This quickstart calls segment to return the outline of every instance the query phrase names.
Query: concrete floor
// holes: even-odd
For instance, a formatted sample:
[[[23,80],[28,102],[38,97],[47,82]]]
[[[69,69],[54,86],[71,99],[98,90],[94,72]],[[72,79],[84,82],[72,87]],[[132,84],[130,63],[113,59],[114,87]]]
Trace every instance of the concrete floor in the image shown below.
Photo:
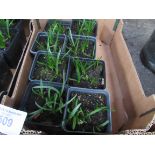
[[[136,20],[138,19],[127,19],[122,21],[124,21],[124,23],[123,34],[125,39],[131,55],[135,66],[141,82],[142,84],[142,86],[147,97],[148,96],[154,94],[155,94],[155,74],[152,73],[152,72],[142,65],[139,55],[141,50],[146,42],[149,38],[155,28],[155,20],[150,19],[152,20],[145,19],[147,20],[142,19]]]

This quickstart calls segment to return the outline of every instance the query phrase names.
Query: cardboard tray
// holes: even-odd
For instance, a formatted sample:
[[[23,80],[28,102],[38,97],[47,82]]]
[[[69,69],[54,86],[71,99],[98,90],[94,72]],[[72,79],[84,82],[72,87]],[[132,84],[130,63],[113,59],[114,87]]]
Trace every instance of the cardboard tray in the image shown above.
[[[116,20],[112,19],[108,20],[99,19],[97,20],[98,24],[97,36],[96,41],[96,58],[101,58],[105,61],[106,71],[106,87],[110,94],[111,108],[115,110],[112,114],[112,125],[113,133],[117,133],[120,131],[127,129],[142,129],[146,128],[147,124],[151,121],[155,113],[155,95],[153,95],[146,97],[143,90],[138,76],[131,57],[125,42],[122,34],[123,22],[122,20]],[[30,28],[32,34],[27,46],[26,51],[19,73],[17,77],[16,84],[11,94],[3,96],[1,103],[5,105],[13,107],[19,105],[22,96],[24,92],[28,82],[28,77],[29,73],[32,63],[33,57],[30,53],[30,49],[38,31],[43,31],[43,30],[47,22],[44,18],[39,20],[31,20]]]

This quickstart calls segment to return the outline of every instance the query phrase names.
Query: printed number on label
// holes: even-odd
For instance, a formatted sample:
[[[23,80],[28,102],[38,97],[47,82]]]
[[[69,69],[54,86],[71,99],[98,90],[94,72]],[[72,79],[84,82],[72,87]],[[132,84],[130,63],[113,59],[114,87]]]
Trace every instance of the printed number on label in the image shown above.
[[[7,117],[0,116],[0,125],[7,126],[7,127],[11,127],[13,123],[13,119],[10,119]]]

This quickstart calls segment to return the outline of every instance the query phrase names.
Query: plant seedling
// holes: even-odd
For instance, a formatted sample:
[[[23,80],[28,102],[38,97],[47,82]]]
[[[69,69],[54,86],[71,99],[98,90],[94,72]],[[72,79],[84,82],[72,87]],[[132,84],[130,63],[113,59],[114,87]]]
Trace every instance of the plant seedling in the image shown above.
[[[74,60],[73,58],[73,63],[75,67],[76,74],[75,78],[76,76],[76,79],[72,78],[69,79],[72,81],[74,81],[78,83],[79,85],[81,81],[85,81],[90,82],[91,85],[97,85],[99,81],[96,79],[97,78],[89,75],[89,70],[94,70],[99,64],[99,60],[87,62],[88,61],[83,61],[77,58],[77,59],[75,58]]]
[[[0,30],[0,48],[5,48],[6,44],[5,46],[5,40],[4,36]]]
[[[80,56],[82,57],[86,57],[90,58],[93,57],[94,52],[95,48],[95,42],[94,42],[87,37],[82,39],[81,37],[80,39],[80,36],[73,37],[70,28],[69,31],[69,36],[68,34],[69,41],[67,45],[67,49],[70,54],[71,55],[76,57]]]
[[[1,19],[0,22],[0,27],[2,27],[6,29],[6,31],[8,38],[12,37],[10,35],[10,27],[13,26],[14,22],[14,20],[5,19]]]
[[[58,77],[62,78],[63,74],[61,74],[65,71],[65,67],[64,65],[66,64],[64,64],[66,60],[66,58],[65,60],[66,55],[61,55],[61,51],[58,52],[58,53],[54,55],[55,54],[51,54],[50,52],[47,53],[45,57],[45,61],[38,61],[36,62],[44,68],[42,71],[44,71],[40,74],[46,74],[48,72],[52,72],[52,76],[51,79],[52,77],[51,81],[55,81],[53,80]]]
[[[54,33],[57,34],[65,34],[66,30],[65,26],[59,21],[57,20],[53,20],[50,24],[49,22],[46,29],[49,30],[49,29],[54,30]]]
[[[70,123],[71,125],[72,130],[75,131],[77,126],[83,126],[83,128],[86,124],[91,126],[92,128],[92,130],[95,134],[95,132],[99,132],[103,130],[102,129],[109,123],[109,120],[103,121],[105,122],[100,123],[100,121],[92,125],[92,122],[93,116],[99,113],[103,113],[107,111],[108,109],[105,105],[101,105],[96,102],[95,105],[96,105],[92,111],[91,109],[91,111],[85,108],[82,105],[86,103],[81,102],[78,96],[74,97],[73,96],[72,101],[68,107],[67,110],[68,115],[67,118],[67,123]]]
[[[43,85],[42,81],[41,81],[39,86],[36,86],[32,87],[32,93],[36,95],[38,99],[39,98],[40,98],[42,102],[41,103],[37,103],[37,101],[35,101],[35,104],[37,108],[38,109],[34,111],[29,113],[28,116],[29,116],[28,119],[37,119],[37,117],[46,112],[48,112],[54,115],[58,114],[62,115],[65,105],[71,103],[72,101],[76,96],[72,99],[66,103],[65,103],[64,99],[64,95],[65,85],[65,72],[63,75],[63,83],[61,88],[59,89],[55,87],[49,86],[47,86]]]
[[[8,36],[8,33],[3,33],[0,29],[0,47],[1,49],[5,49],[7,45],[7,43],[10,39],[11,38],[10,33]]]
[[[81,35],[91,36],[93,34],[95,26],[96,26],[96,20],[91,20],[81,19],[79,20],[75,20],[76,22],[77,29],[76,30],[76,34]]]
[[[68,70],[69,56],[68,58],[67,53],[62,55],[60,50],[58,53],[53,53],[49,52],[45,53],[40,53],[35,60],[32,71],[30,75],[30,79],[34,80],[38,80],[36,81],[43,79],[41,80],[46,81],[62,83],[63,79],[63,72],[65,72],[67,80],[68,80]]]
[[[36,40],[38,50],[46,50],[52,52],[57,52],[61,50],[62,46],[61,39],[59,37],[59,33],[55,34],[55,29],[51,29],[51,27],[47,33],[47,38],[42,42],[43,41],[38,41]]]

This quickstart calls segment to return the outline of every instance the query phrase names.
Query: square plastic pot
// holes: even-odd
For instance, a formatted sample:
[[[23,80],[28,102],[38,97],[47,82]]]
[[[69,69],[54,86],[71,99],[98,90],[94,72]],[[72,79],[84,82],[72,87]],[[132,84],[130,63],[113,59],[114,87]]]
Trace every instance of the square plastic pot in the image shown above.
[[[107,112],[107,120],[109,120],[109,123],[106,128],[106,132],[102,133],[98,133],[96,132],[95,134],[111,134],[112,132],[112,119],[111,115],[110,100],[109,93],[105,90],[97,89],[99,90],[90,89],[80,88],[76,88],[70,87],[68,90],[67,94],[67,98],[66,102],[70,100],[70,94],[73,92],[81,93],[86,94],[102,94],[105,98],[105,102],[106,106],[110,109]],[[67,117],[67,111],[68,105],[66,104],[64,112],[63,122],[62,123],[62,127],[66,133],[73,134],[91,134],[91,135],[95,133],[91,132],[75,131],[68,130],[66,127]]]
[[[69,81],[69,79],[73,73],[74,72],[76,72],[76,70],[73,63],[74,58],[75,60],[78,59],[81,61],[85,62],[89,62],[87,63],[92,62],[99,61],[99,64],[103,65],[102,66],[102,72],[101,73],[102,77],[101,80],[102,78],[101,83],[101,87],[99,88],[92,88],[90,89],[105,89],[106,87],[106,73],[105,62],[103,60],[99,60],[84,58],[75,58],[71,57],[70,60],[70,65],[68,79],[69,83],[68,81],[69,86],[74,87],[76,87],[89,88],[91,87],[84,86],[86,87],[78,86],[74,86],[73,83],[74,82]]]
[[[30,50],[30,51],[34,56],[38,51],[42,51],[44,50],[40,50],[36,51],[35,49],[37,45],[37,42],[39,42],[39,39],[42,38],[47,39],[48,37],[48,33],[46,32],[38,32],[38,33],[34,41]],[[64,53],[66,45],[66,37],[63,33],[61,36],[60,34],[58,38],[61,40],[64,40],[63,47],[62,45],[61,53]],[[50,51],[52,52],[56,52],[56,53],[60,51]],[[43,51],[46,52],[48,51]]]
[[[91,36],[76,35],[72,35],[73,41],[74,39],[85,40],[92,41],[93,42],[95,47],[94,48],[92,51],[92,57],[78,56],[73,55],[69,53],[70,56],[75,57],[80,57],[84,58],[95,59],[96,55],[96,38]],[[69,42],[69,36],[67,36],[67,41],[66,45],[67,47],[67,43]],[[66,46],[65,51],[66,49],[65,53],[69,52],[68,51]]]
[[[26,120],[24,125],[28,128],[34,130],[41,130],[45,132],[47,133],[45,134],[64,134],[64,130],[62,129],[61,124],[62,121],[58,124],[53,124],[49,122],[37,122],[27,119]],[[32,104],[29,104],[29,99],[32,92],[32,88],[35,86],[39,86],[40,84],[40,82],[30,82],[27,87],[24,94],[22,99],[21,102],[19,109],[26,112],[28,111],[28,108],[32,108],[36,107],[35,104],[36,103]],[[61,86],[54,84],[52,84],[47,82],[43,82],[43,85],[49,87],[47,86],[51,86],[58,89],[61,89]],[[64,89],[65,94],[68,94],[67,93],[67,89],[68,89],[66,85],[65,87],[65,91]],[[63,119],[63,113],[62,115],[62,119]],[[63,95],[65,96],[67,95]]]
[[[32,79],[32,76],[34,72],[35,67],[37,63],[39,56],[43,55],[47,55],[49,53],[45,52],[39,51],[41,52],[39,52],[36,54],[31,67],[29,75],[29,80],[32,81],[37,82],[41,80],[36,80]],[[65,71],[66,79],[65,77],[66,81],[65,79],[65,84],[69,83],[68,82],[68,76],[70,64],[70,58],[68,57],[66,57],[68,65],[67,63],[66,73]],[[62,83],[56,82],[54,82],[42,80],[44,82],[48,82],[59,85],[62,85]],[[56,53],[50,53],[55,56],[56,56]],[[61,54],[60,57],[65,55]]]

